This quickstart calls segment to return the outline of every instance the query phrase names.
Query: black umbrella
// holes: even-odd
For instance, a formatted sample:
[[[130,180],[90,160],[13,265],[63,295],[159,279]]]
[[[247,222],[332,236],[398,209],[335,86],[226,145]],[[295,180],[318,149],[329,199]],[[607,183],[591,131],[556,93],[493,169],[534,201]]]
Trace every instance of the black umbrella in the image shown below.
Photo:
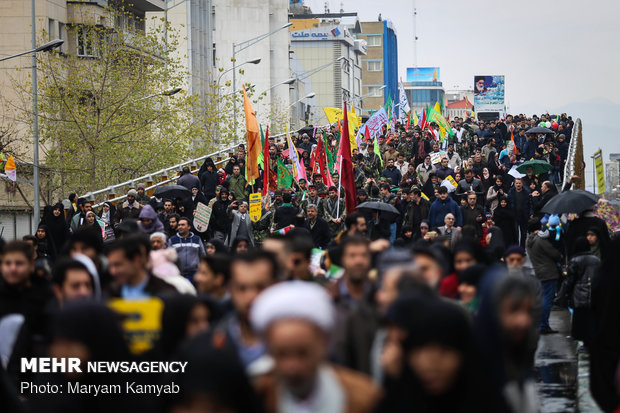
[[[594,194],[590,192],[582,190],[570,190],[561,193],[551,198],[541,210],[542,212],[551,214],[574,213],[580,213],[593,207],[598,202],[598,197]]]
[[[400,213],[393,205],[386,203],[374,201],[367,201],[369,202],[364,202],[358,205],[356,209],[368,209],[381,211],[393,213],[400,215]]]
[[[314,130],[314,127],[310,125],[311,126],[307,126],[303,127],[297,131],[300,135],[304,133],[308,134],[311,138]]]
[[[538,126],[536,127],[531,128],[525,132],[528,134],[554,134],[554,131],[550,130],[550,129]]]
[[[179,185],[164,185],[166,186],[161,186],[157,188],[154,192],[154,196],[161,198],[186,198],[191,197],[192,194],[190,190],[189,190],[183,186]]]

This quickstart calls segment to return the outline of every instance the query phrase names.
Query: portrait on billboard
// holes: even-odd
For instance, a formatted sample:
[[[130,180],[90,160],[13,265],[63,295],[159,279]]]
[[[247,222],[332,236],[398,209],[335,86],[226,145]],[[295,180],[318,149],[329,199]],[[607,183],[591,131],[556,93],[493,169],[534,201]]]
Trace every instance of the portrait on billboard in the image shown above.
[[[484,111],[487,112],[500,112],[504,110],[505,98],[505,85],[504,76],[500,75],[476,75],[474,78],[474,106],[476,112]]]
[[[474,94],[476,95],[483,94],[487,91],[486,84],[486,79],[488,78],[492,78],[489,76],[475,76],[474,83]]]

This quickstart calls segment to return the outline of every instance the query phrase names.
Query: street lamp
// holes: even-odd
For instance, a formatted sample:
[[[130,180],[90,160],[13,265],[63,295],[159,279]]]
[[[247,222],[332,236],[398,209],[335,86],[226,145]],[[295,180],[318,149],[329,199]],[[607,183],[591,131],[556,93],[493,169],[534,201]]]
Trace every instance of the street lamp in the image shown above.
[[[232,86],[234,92],[236,89],[236,54],[239,52],[248,48],[262,40],[267,38],[280,31],[289,27],[293,24],[290,21],[279,28],[267,33],[248,40],[243,42],[237,43],[233,43],[232,61],[233,61],[233,73]],[[233,112],[234,116],[233,121],[235,133],[236,133],[237,109],[236,105],[236,101],[233,101]]]
[[[276,87],[282,85],[291,85],[297,81],[297,79],[295,78],[290,78],[271,87],[261,92],[259,95],[262,95],[270,91]]]
[[[157,93],[152,94],[139,99],[138,100],[140,101],[149,99],[154,97],[161,96],[165,96],[169,97],[174,95],[183,90],[183,89],[179,87],[175,87],[177,88],[174,88]]]
[[[34,197],[33,226],[33,231],[38,225],[40,218],[40,202],[39,179],[39,139],[38,116],[38,99],[37,76],[37,68],[36,53],[50,51],[61,46],[65,42],[60,39],[55,39],[40,46],[36,46],[36,28],[35,5],[35,0],[32,0],[31,4],[32,10],[32,49],[24,52],[13,55],[0,58],[0,62],[24,55],[28,54],[32,54],[32,71],[33,93],[33,175]]]
[[[302,98],[294,102],[288,106],[288,110],[289,110],[297,104],[303,101],[303,100],[312,98],[316,96],[316,93],[312,92]],[[295,118],[295,125],[291,125],[294,126],[297,124],[297,120]],[[297,113],[296,109],[295,112],[296,113]]]
[[[368,93],[362,96],[360,96],[360,99],[362,99],[366,97],[369,97],[373,95],[378,91],[380,91],[386,88],[386,85],[383,85],[376,91]]]
[[[257,64],[261,62],[261,58],[256,58],[244,62],[238,66],[236,67],[244,66],[242,65],[249,64]],[[231,71],[235,69],[234,60],[233,63],[233,67],[222,72],[219,76],[216,83],[218,86],[219,84],[222,76]]]
[[[27,51],[21,52],[17,54],[4,57],[0,58],[0,62],[31,53],[46,52],[61,46],[64,42],[64,40],[59,39],[55,39],[42,45]]]

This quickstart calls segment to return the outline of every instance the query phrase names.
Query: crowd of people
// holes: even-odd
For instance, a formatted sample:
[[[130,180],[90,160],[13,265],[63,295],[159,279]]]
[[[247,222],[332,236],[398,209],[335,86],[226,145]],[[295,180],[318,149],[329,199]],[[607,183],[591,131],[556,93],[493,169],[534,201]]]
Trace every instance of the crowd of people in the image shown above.
[[[443,137],[437,125],[386,128],[375,142],[361,138],[352,153],[357,209],[347,210],[337,168],[329,159],[336,154],[340,137],[338,125],[293,137],[307,179],[294,179],[292,185],[282,188],[277,167],[292,162],[287,144],[267,138],[271,171],[249,185],[245,179],[245,145],[220,168],[209,158],[195,175],[186,167],[177,181],[189,195],[166,198],[149,196],[144,185],[129,190],[123,203],[104,203],[96,212],[91,201],[71,193],[69,211],[60,203],[46,208],[36,234],[3,244],[0,271],[0,345],[3,407],[10,411],[134,411],[139,408],[165,412],[537,412],[539,408],[533,365],[540,335],[556,334],[549,322],[552,305],[573,310],[571,334],[591,355],[591,391],[602,410],[612,412],[620,406],[620,389],[615,379],[620,359],[620,320],[614,301],[620,292],[620,239],[590,209],[572,214],[547,214],[541,209],[561,192],[568,191],[578,178],[562,181],[574,121],[568,116],[529,116],[521,115],[487,123],[457,117]],[[88,385],[111,384],[129,380],[121,375],[71,374],[34,375],[20,370],[21,357],[77,357],[83,360],[188,360],[186,372],[157,376],[133,375],[130,380],[148,383],[176,383],[181,391],[156,397],[124,395],[20,394],[20,382],[78,382]],[[161,330],[147,351],[131,353],[117,313],[106,305],[111,299],[138,300],[153,297],[162,299]],[[533,158],[552,165],[543,173],[515,173],[515,167]],[[266,188],[259,219],[250,217],[249,194]],[[200,203],[212,210],[206,231],[198,231],[193,217]],[[326,169],[321,171],[316,158],[317,145],[324,144]],[[550,132],[531,134],[529,128],[553,121]]]

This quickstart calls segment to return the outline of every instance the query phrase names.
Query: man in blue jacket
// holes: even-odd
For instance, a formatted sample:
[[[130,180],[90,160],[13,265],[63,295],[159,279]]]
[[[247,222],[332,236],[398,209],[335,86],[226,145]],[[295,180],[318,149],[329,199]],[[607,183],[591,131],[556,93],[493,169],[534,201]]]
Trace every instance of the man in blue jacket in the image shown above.
[[[444,218],[446,214],[451,213],[455,216],[455,221],[454,226],[458,228],[462,226],[462,215],[459,206],[448,194],[447,188],[442,186],[438,188],[439,197],[432,204],[429,213],[429,220],[432,228],[437,228],[444,225]]]
[[[168,247],[174,248],[177,252],[181,274],[188,279],[191,280],[198,268],[200,261],[200,257],[205,255],[205,248],[199,236],[194,234],[190,231],[190,224],[189,219],[185,217],[181,217],[178,221],[177,228],[177,234],[169,238]]]
[[[395,187],[397,187],[402,179],[402,175],[398,168],[397,169],[395,165],[393,159],[388,159],[386,169],[382,173],[382,177],[390,179],[390,184]]]

